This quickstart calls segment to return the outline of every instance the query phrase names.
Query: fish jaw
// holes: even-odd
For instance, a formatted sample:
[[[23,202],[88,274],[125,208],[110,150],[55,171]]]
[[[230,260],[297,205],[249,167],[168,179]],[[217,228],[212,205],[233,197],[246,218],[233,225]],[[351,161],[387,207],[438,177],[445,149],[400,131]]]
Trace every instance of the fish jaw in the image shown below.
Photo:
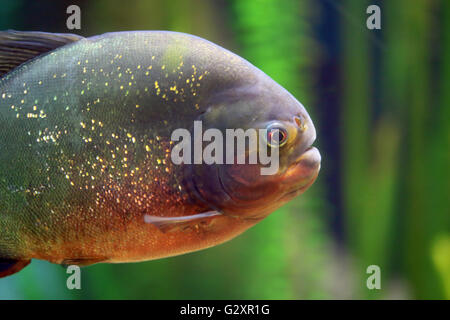
[[[283,184],[290,186],[290,190],[281,198],[287,201],[296,196],[301,194],[313,184],[317,177],[321,166],[321,156],[319,150],[314,147],[310,147],[298,157],[294,163],[286,170],[281,180]]]

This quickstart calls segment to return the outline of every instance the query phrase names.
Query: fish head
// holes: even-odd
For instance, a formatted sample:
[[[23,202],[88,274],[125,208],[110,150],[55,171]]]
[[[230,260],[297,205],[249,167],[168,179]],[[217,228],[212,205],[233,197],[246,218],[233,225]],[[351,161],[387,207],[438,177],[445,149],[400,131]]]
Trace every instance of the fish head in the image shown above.
[[[204,131],[212,128],[219,129],[223,136],[223,164],[206,164],[191,166],[188,179],[195,190],[196,196],[213,208],[225,214],[247,218],[263,218],[288,201],[304,192],[316,179],[320,169],[321,157],[318,149],[312,146],[316,138],[316,130],[310,117],[304,106],[282,87],[268,77],[251,84],[228,89],[215,96],[210,102],[210,106],[199,118],[202,122]],[[241,135],[244,134],[244,148],[239,148],[238,137],[234,141],[226,130],[240,130]],[[265,161],[260,157],[266,155]],[[226,160],[233,159],[232,163]],[[253,139],[249,138],[253,133]]]

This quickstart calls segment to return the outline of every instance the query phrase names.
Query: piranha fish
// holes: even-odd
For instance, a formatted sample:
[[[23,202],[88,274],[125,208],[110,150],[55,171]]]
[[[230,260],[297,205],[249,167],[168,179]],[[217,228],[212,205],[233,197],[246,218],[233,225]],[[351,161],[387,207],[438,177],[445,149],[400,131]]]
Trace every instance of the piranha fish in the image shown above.
[[[54,34],[39,32],[1,31],[0,36],[0,278],[18,272],[34,259],[43,259],[57,264],[82,266],[102,262],[111,263],[134,262],[168,257],[211,247],[232,239],[260,221],[280,206],[305,191],[315,180],[319,171],[321,158],[317,149],[311,146],[317,136],[314,126],[303,105],[271,78],[242,58],[221,47],[201,38],[183,33],[158,31],[117,32],[86,38],[71,34]],[[204,129],[215,128],[223,132],[227,129],[268,129],[267,142],[269,149],[279,151],[279,169],[272,175],[261,175],[262,164],[246,162],[242,164],[174,164],[170,155],[175,145],[170,136],[177,127],[192,130],[194,121],[201,121]],[[251,151],[246,147],[243,158],[248,158]],[[272,135],[275,126],[279,135]]]

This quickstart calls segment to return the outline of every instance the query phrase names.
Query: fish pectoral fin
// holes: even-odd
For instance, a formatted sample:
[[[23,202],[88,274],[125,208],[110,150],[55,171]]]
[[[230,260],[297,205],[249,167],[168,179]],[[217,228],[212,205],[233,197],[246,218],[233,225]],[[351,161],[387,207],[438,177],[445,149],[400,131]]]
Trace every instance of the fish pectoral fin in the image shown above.
[[[22,260],[4,259],[0,258],[0,278],[8,276],[14,274],[18,272],[28,265],[31,261],[31,259],[27,260]]]
[[[201,213],[187,216],[175,217],[162,217],[150,215],[144,215],[144,221],[151,224],[155,226],[163,232],[173,231],[175,229],[189,226],[194,222],[200,223],[202,219],[204,219],[216,216],[223,215],[217,211],[210,211]]]
[[[6,31],[0,31],[0,77],[16,68],[20,65],[42,54],[47,53],[55,49],[84,38],[74,34],[63,34],[40,32],[25,32],[10,30]]]
[[[71,265],[77,265],[83,267],[83,266],[87,266],[98,263],[108,260],[107,258],[103,257],[88,257],[84,258],[74,258],[66,259],[61,262],[62,267],[67,267]]]

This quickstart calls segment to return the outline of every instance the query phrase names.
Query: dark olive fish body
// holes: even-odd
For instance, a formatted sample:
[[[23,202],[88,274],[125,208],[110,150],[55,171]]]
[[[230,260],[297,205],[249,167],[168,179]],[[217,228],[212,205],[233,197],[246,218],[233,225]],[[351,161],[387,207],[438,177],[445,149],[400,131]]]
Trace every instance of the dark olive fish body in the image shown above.
[[[254,128],[254,123],[241,122],[247,118],[264,120],[286,116],[289,121],[293,113],[301,113],[306,122],[310,122],[308,115],[295,99],[263,73],[238,56],[205,40],[193,36],[170,32],[123,32],[72,40],[15,67],[0,78],[0,275],[6,275],[16,272],[33,258],[43,259],[56,263],[88,265],[97,262],[122,262],[146,260],[179,254],[216,245],[234,237],[260,220],[237,216],[242,205],[233,203],[234,196],[218,187],[218,181],[210,171],[214,166],[197,165],[189,168],[173,164],[170,157],[172,148],[171,133],[178,128],[192,129],[194,120],[202,120],[208,127]],[[262,212],[260,219],[282,204],[281,198],[269,198],[271,202],[258,204],[258,198],[242,206],[242,212]],[[257,109],[242,107],[241,102],[247,99],[255,104],[268,100],[288,102],[278,110],[261,106]],[[172,229],[166,230],[160,225],[146,222],[144,216],[159,217],[189,217],[169,224]],[[0,62],[12,59],[9,53],[20,52],[23,40],[16,47],[5,31],[0,38],[7,48],[6,58],[0,54]],[[307,141],[301,151],[290,151],[285,163],[280,159],[281,166],[288,167],[313,141]],[[311,164],[315,171],[302,186],[305,190],[317,176],[317,161]],[[37,34],[41,42],[46,43],[46,34]],[[237,120],[229,115],[237,112],[243,113]],[[214,212],[191,220],[190,216]],[[16,38],[26,37],[27,33],[15,33]]]

